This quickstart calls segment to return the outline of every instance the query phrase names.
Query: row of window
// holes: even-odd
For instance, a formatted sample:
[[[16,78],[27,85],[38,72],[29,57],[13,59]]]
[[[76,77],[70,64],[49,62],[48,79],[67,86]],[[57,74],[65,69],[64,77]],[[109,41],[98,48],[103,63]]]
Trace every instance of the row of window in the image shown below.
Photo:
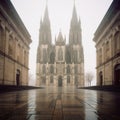
[[[69,74],[71,73],[71,69],[69,65],[68,65],[66,69],[66,73]],[[47,73],[45,65],[43,65],[42,68],[42,72],[43,74]],[[54,68],[55,70],[54,66],[51,65],[50,68],[50,73],[53,74],[54,72]],[[78,72],[78,67],[76,65],[74,68],[75,74],[79,73]]]
[[[50,76],[50,82],[51,84],[54,83],[54,77],[52,76]],[[42,83],[44,83],[45,85],[46,81],[46,77],[43,77],[42,79]],[[70,76],[67,76],[67,83],[70,84]],[[78,82],[78,79],[76,75],[75,77],[75,84],[79,83]]]
[[[97,64],[100,64],[104,62],[110,58],[112,54],[111,52],[113,51],[113,55],[115,55],[119,53],[120,53],[120,31],[118,32],[114,35],[113,41],[108,41],[104,44],[103,48],[104,46],[104,49],[102,48],[99,49],[98,54],[98,59],[99,63]],[[104,61],[103,59],[104,56]],[[111,50],[112,49],[114,50]]]
[[[22,62],[22,64],[27,65],[28,58],[28,54],[26,50],[25,51],[23,47],[20,46],[22,45],[18,44],[16,39],[12,39],[14,38],[10,35],[8,41],[8,55],[15,59],[15,55],[16,56],[16,60],[20,62]],[[4,30],[0,25],[0,49],[4,50],[2,49],[5,48],[5,45],[3,44],[4,40],[3,36],[4,38]]]
[[[42,60],[45,62],[43,63],[47,63],[48,59],[47,49],[45,47],[42,51]],[[79,55],[77,50],[74,50],[73,53],[72,59],[73,57],[73,62],[77,63],[78,61]],[[59,61],[63,61],[63,49],[61,48],[59,48],[58,53],[58,59]],[[53,63],[55,62],[55,55],[56,54],[52,53],[50,55],[50,62]],[[71,57],[69,53],[66,54],[67,58],[66,57],[67,61],[72,61],[71,60]],[[68,60],[68,59],[69,59],[70,60]]]
[[[24,48],[20,44],[17,43],[16,46],[15,46],[15,43],[17,40],[14,40],[11,36],[9,37],[9,42],[8,42],[9,44],[8,44],[8,55],[14,58],[16,53],[17,58],[16,59],[17,59],[17,61],[22,62],[24,65],[27,65],[27,60],[28,60],[28,54],[26,50],[24,50]],[[16,51],[15,51],[15,47],[16,47]],[[17,46],[17,47],[16,47]]]

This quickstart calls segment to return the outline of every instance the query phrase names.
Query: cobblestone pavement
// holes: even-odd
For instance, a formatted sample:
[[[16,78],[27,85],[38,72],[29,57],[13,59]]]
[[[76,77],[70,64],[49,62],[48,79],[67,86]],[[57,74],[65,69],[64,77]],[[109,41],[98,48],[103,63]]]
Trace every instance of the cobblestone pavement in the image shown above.
[[[64,88],[55,88],[49,87],[44,89],[30,90],[14,92],[4,93],[0,94],[0,120],[120,120],[120,93],[105,92],[101,91],[85,90],[77,89],[72,87]]]

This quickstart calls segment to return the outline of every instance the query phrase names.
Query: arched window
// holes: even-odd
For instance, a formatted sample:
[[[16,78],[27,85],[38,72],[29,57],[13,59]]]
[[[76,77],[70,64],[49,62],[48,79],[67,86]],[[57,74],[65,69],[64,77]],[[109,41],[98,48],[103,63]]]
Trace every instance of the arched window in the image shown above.
[[[69,51],[66,51],[66,63],[71,63],[71,56]]]
[[[17,44],[17,61],[20,61],[20,51],[21,47],[20,44]]]
[[[53,76],[51,76],[50,79],[50,83],[53,83]]]
[[[54,72],[54,68],[52,64],[50,67],[50,73],[53,74]]]
[[[78,59],[78,54],[77,50],[74,50],[73,56],[74,56],[73,60],[74,58],[74,63],[77,63]]]
[[[102,62],[102,48],[100,48],[99,53],[99,64],[103,63]]]
[[[59,76],[58,79],[58,86],[61,87],[63,82],[62,77],[63,76]]]
[[[45,49],[43,49],[43,62],[46,63],[47,63],[47,50]]]
[[[53,51],[50,55],[50,63],[53,64],[54,64],[55,59],[55,55]]]
[[[70,72],[70,66],[68,64],[67,69],[67,74],[71,73]]]
[[[27,56],[26,51],[24,51],[24,65],[26,65],[26,58]]]
[[[13,37],[11,35],[9,38],[8,49],[8,53],[11,57],[13,54],[13,43],[14,45],[13,41]],[[21,51],[20,50],[20,52],[21,52]]]
[[[62,48],[59,48],[58,53],[58,60],[62,61],[63,59],[63,52]]]
[[[103,75],[102,70],[99,74],[99,85],[102,86],[103,84]]]
[[[114,37],[114,46],[115,54],[119,52],[120,52],[120,32],[117,32]]]
[[[69,85],[70,81],[70,76],[67,76],[67,82]]]
[[[106,44],[106,60],[109,59],[109,41],[107,41]]]
[[[75,74],[79,73],[78,72],[78,67],[76,65],[74,68]]]
[[[45,74],[46,72],[46,68],[44,64],[42,68],[42,73]]]
[[[42,77],[42,84],[46,84],[46,77]]]

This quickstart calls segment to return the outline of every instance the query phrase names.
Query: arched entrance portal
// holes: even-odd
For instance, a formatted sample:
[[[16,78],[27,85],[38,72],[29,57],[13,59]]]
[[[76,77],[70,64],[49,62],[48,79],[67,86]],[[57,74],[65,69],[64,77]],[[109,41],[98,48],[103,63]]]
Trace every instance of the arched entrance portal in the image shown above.
[[[58,87],[62,87],[62,76],[59,76],[58,81]]]
[[[114,85],[120,85],[120,64],[119,64],[115,66],[114,71]]]
[[[103,84],[103,73],[101,71],[99,74],[99,81],[101,87]]]
[[[17,70],[16,75],[16,85],[19,86],[20,84],[20,70]]]

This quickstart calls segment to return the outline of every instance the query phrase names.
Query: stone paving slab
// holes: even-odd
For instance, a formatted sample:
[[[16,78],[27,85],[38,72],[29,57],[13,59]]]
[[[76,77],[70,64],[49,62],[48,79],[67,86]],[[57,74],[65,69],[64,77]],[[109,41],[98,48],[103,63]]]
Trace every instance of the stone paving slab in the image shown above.
[[[35,90],[21,91],[5,93],[0,94],[0,120],[120,120],[120,93],[115,93],[99,91],[85,90],[78,89],[69,87],[67,88],[54,88],[50,87],[48,88],[39,90],[39,89]]]

